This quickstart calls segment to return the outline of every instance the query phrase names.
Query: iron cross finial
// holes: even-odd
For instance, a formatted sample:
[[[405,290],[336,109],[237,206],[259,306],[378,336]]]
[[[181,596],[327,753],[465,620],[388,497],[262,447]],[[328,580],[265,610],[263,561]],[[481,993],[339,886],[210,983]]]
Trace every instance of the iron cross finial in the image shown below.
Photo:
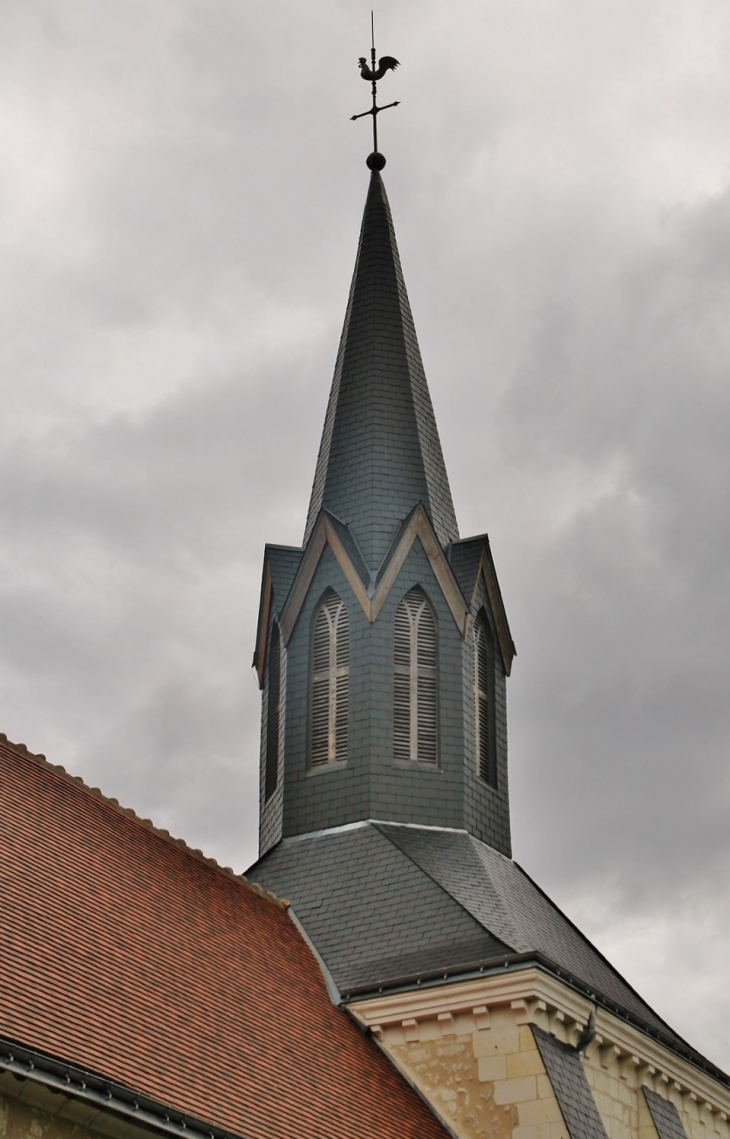
[[[371,10],[371,65],[367,64],[366,57],[360,57],[359,62],[361,77],[367,81],[371,81],[372,97],[372,107],[367,111],[351,116],[351,122],[367,115],[372,116],[373,134],[373,153],[367,157],[367,165],[372,170],[382,170],[385,164],[385,157],[378,152],[377,123],[377,115],[383,110],[399,105],[399,100],[381,107],[377,106],[377,81],[384,77],[387,71],[396,69],[399,65],[399,61],[391,56],[382,56],[376,65],[376,53],[374,41],[374,18]]]

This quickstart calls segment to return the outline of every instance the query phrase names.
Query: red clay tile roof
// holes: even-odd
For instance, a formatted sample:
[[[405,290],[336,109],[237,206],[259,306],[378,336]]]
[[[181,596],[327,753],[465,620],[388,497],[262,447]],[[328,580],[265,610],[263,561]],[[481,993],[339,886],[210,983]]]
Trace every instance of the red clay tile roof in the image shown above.
[[[0,1034],[126,1085],[170,1107],[249,1139],[351,1139],[445,1139],[443,1128],[370,1039],[362,1035],[344,1011],[331,1005],[318,964],[284,906],[48,763],[0,738]]]

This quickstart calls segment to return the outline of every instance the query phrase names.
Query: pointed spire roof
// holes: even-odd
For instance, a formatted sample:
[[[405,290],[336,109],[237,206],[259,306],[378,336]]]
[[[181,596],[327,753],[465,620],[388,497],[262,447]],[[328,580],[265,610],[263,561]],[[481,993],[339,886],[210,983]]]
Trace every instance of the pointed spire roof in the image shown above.
[[[317,464],[305,534],[305,544],[323,507],[349,525],[371,570],[380,566],[399,525],[418,502],[422,502],[444,547],[459,536],[447,474],[402,272],[389,204],[379,171],[373,169],[364,213],[356,262]]]

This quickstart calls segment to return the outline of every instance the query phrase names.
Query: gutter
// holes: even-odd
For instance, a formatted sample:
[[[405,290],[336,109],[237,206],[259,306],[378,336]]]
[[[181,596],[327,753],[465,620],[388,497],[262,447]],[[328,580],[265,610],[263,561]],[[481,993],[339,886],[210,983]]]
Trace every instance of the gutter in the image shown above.
[[[469,980],[518,969],[532,963],[608,1012],[640,1031],[726,1087],[730,1087],[730,1076],[697,1053],[682,1040],[671,1036],[649,1025],[617,1004],[609,1000],[541,953],[533,951],[525,953],[514,953],[487,964],[467,964],[451,970],[426,973],[401,977],[388,982],[381,987],[365,986],[348,990],[343,996],[344,1001],[352,1002],[382,995],[438,986],[446,981]]]
[[[99,1112],[111,1113],[125,1118],[137,1125],[178,1137],[185,1135],[193,1139],[242,1139],[242,1137],[164,1105],[123,1085],[0,1037],[0,1070],[40,1085],[67,1098],[77,1100],[98,1108]]]

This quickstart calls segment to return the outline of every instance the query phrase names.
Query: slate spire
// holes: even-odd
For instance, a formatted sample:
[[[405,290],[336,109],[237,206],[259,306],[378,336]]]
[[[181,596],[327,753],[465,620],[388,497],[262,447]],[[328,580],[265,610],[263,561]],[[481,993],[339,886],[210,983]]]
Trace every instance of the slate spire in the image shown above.
[[[317,463],[304,540],[306,544],[322,507],[349,525],[371,570],[377,571],[400,524],[420,500],[423,504],[444,547],[459,536],[447,474],[402,272],[389,204],[379,170],[372,170],[356,262]]]

